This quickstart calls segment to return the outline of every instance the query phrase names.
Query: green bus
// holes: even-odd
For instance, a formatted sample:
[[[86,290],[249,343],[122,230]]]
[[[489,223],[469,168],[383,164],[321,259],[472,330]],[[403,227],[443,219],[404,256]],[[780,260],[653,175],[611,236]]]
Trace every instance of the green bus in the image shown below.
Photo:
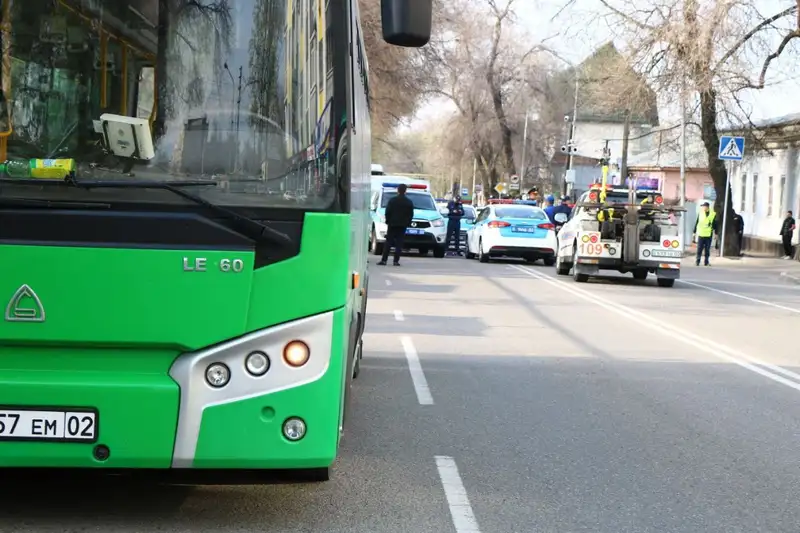
[[[201,474],[254,472],[258,482],[327,480],[339,449],[352,381],[358,373],[368,289],[367,253],[371,157],[368,71],[357,0],[2,0],[0,105],[0,257],[0,467]],[[419,47],[428,43],[431,27],[431,0],[381,0],[383,38],[392,45]]]

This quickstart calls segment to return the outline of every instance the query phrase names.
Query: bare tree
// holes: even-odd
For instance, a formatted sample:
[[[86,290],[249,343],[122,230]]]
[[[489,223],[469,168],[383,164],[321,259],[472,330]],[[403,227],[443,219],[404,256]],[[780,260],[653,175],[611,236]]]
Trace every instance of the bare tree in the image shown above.
[[[784,6],[774,13],[766,15],[760,12],[758,0],[734,0],[701,4],[696,0],[650,0],[649,7],[633,0],[600,0],[612,18],[624,28],[626,40],[631,47],[631,55],[637,58],[638,67],[665,92],[677,94],[682,91],[699,97],[699,120],[702,139],[707,152],[709,168],[717,194],[715,211],[720,214],[727,210],[727,219],[732,220],[732,204],[723,205],[727,180],[726,167],[718,158],[719,142],[718,124],[721,118],[755,127],[740,103],[739,94],[745,89],[764,88],[771,63],[784,51],[791,40],[798,36],[798,21],[791,18],[798,13],[798,0],[784,0]],[[725,255],[734,253],[733,225],[728,223]],[[776,50],[770,49],[770,38],[784,36]],[[762,57],[761,65],[754,69],[753,57]]]

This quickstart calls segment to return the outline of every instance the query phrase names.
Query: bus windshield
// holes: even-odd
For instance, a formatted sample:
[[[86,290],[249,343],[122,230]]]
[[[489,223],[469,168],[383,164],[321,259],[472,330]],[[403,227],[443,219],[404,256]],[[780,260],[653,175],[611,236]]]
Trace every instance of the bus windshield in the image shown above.
[[[218,186],[198,188],[195,192],[213,203],[229,205],[323,208],[332,204],[335,192],[333,157],[340,134],[333,118],[333,60],[330,25],[326,0],[30,0],[22,1],[3,0],[3,57],[0,81],[0,160],[75,159],[77,179],[210,180]],[[153,135],[155,158],[126,168],[129,162],[103,150],[100,117],[106,113],[146,119]],[[119,197],[146,196],[138,189],[59,192],[59,194],[112,194]],[[42,194],[36,188],[14,187],[14,197]],[[159,201],[184,201],[175,196],[159,195]]]
[[[406,195],[412,202],[415,209],[424,210],[437,210],[437,208],[433,198],[429,193],[421,193],[407,192]],[[381,207],[385,208],[387,206],[390,199],[396,197],[398,193],[393,191],[385,191],[382,197]]]

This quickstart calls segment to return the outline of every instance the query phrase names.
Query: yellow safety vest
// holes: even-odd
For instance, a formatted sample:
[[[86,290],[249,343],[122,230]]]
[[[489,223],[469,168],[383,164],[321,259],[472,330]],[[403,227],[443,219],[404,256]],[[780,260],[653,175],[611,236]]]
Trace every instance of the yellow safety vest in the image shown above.
[[[713,225],[715,218],[715,212],[711,211],[707,214],[703,211],[700,211],[698,218],[697,229],[697,233],[698,237],[711,237],[713,233]]]

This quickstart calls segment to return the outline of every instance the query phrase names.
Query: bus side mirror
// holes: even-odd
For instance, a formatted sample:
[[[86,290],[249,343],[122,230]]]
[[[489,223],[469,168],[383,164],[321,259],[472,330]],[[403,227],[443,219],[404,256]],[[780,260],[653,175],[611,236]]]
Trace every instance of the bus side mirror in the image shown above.
[[[381,0],[382,30],[384,40],[390,44],[404,47],[417,48],[424,46],[429,42],[431,34],[432,18],[432,0]]]

